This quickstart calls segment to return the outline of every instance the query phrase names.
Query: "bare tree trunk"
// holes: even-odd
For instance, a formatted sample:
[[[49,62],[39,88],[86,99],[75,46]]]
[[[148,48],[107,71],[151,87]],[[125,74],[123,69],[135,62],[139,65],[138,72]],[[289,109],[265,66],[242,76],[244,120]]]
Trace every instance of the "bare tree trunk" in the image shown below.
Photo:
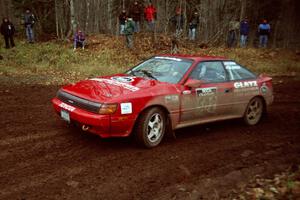
[[[70,0],[70,15],[71,27],[72,33],[75,34],[77,26],[76,18],[75,17],[75,13],[74,0]]]
[[[100,17],[99,19],[100,15],[98,14],[100,11],[100,1],[96,0],[95,1],[96,6],[95,17],[95,24],[96,30],[94,31],[99,33],[100,31],[100,23],[99,25]]]
[[[86,19],[85,28],[85,32],[88,32],[89,28],[90,14],[90,0],[86,0],[87,6],[87,10],[86,17],[85,21]]]
[[[187,4],[186,0],[184,0],[183,5],[184,10],[183,14],[184,18],[183,27],[183,31],[184,37],[185,37],[187,33],[186,29],[187,21]]]
[[[55,16],[56,30],[56,34],[57,38],[60,38],[59,31],[59,17],[58,16],[59,12],[58,7],[57,0],[55,0]]]
[[[278,37],[278,29],[280,25],[280,17],[279,20],[278,19],[275,25],[274,29],[272,46],[274,49],[276,46],[276,42],[277,42],[276,38]]]
[[[240,16],[240,21],[242,21],[245,17],[246,10],[247,6],[247,0],[240,0],[241,5]]]
[[[157,14],[157,18],[154,25],[153,38],[153,45],[157,46],[156,45],[157,41],[157,31],[158,23],[157,25],[158,21],[158,16]],[[158,3],[156,9],[157,7],[157,12],[159,12],[160,6],[159,8],[159,4]]]
[[[113,33],[112,30],[112,0],[107,0],[107,10],[108,16],[107,14],[108,20],[107,18],[108,24],[108,30],[111,34]]]
[[[169,0],[165,0],[165,22],[164,33],[167,34],[169,21],[169,8],[168,10],[169,6]]]
[[[9,21],[15,22],[16,20],[16,19],[13,13],[14,13],[12,7],[12,0],[1,0],[0,3],[0,14],[1,22],[4,17],[7,17],[11,20]]]

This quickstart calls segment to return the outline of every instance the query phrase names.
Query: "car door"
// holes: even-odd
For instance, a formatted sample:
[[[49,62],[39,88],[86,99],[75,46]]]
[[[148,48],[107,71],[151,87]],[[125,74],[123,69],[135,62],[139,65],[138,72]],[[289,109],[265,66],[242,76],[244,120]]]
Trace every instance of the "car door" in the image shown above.
[[[180,123],[200,123],[204,121],[216,120],[225,116],[230,115],[232,106],[233,88],[233,83],[229,82],[227,78],[227,74],[224,68],[222,61],[207,61],[198,63],[197,65],[190,74],[187,81],[194,80],[199,80],[201,83],[192,87],[186,86],[183,89],[181,96],[181,110]]]

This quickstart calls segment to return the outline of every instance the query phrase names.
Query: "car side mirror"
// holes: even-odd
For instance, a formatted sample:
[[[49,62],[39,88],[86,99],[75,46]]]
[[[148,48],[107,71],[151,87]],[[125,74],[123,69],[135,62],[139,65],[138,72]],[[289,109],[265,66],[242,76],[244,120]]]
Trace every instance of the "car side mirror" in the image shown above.
[[[202,83],[203,85],[203,81],[195,79],[188,79],[184,85],[185,86],[191,88],[196,88],[201,86]]]

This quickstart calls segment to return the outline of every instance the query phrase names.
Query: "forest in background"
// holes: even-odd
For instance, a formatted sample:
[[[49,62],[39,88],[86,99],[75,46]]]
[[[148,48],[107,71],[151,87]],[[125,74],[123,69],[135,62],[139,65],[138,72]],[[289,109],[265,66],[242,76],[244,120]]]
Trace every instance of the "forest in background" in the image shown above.
[[[245,17],[248,17],[251,27],[251,31],[249,44],[255,46],[257,38],[256,34],[258,25],[264,18],[268,20],[271,26],[270,46],[282,48],[299,48],[300,44],[300,28],[299,24],[300,16],[300,0],[233,0],[152,0],[153,3],[157,10],[156,33],[162,33],[171,36],[174,31],[170,18],[175,15],[176,8],[181,7],[186,20],[188,19],[194,11],[198,11],[200,23],[198,27],[197,42],[207,44],[211,46],[219,46],[224,44],[226,37],[230,21],[237,20],[239,21]],[[26,8],[31,9],[39,22],[35,25],[40,39],[44,40],[50,36],[60,39],[71,38],[75,25],[88,34],[93,34],[102,33],[114,35],[118,33],[119,27],[118,16],[123,8],[128,11],[130,5],[133,4],[133,0],[0,0],[0,13],[1,17],[8,16],[15,25],[19,33],[23,33],[22,16]],[[140,0],[141,5],[145,5],[150,1],[146,0]],[[187,31],[187,22],[185,19],[185,34]]]

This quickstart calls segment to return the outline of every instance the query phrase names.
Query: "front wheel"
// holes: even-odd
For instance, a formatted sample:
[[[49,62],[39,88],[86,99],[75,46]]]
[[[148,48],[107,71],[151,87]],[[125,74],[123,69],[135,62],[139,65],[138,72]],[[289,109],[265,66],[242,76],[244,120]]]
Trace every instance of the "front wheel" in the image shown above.
[[[139,119],[137,123],[136,129],[135,131],[137,142],[141,145],[148,148],[152,148],[156,146],[161,142],[165,132],[166,128],[166,114],[160,109],[156,107],[149,109],[145,111]]]
[[[255,125],[259,123],[262,117],[264,109],[264,104],[262,99],[258,97],[253,97],[255,98],[251,99],[247,106],[244,116],[244,120],[247,125]]]

